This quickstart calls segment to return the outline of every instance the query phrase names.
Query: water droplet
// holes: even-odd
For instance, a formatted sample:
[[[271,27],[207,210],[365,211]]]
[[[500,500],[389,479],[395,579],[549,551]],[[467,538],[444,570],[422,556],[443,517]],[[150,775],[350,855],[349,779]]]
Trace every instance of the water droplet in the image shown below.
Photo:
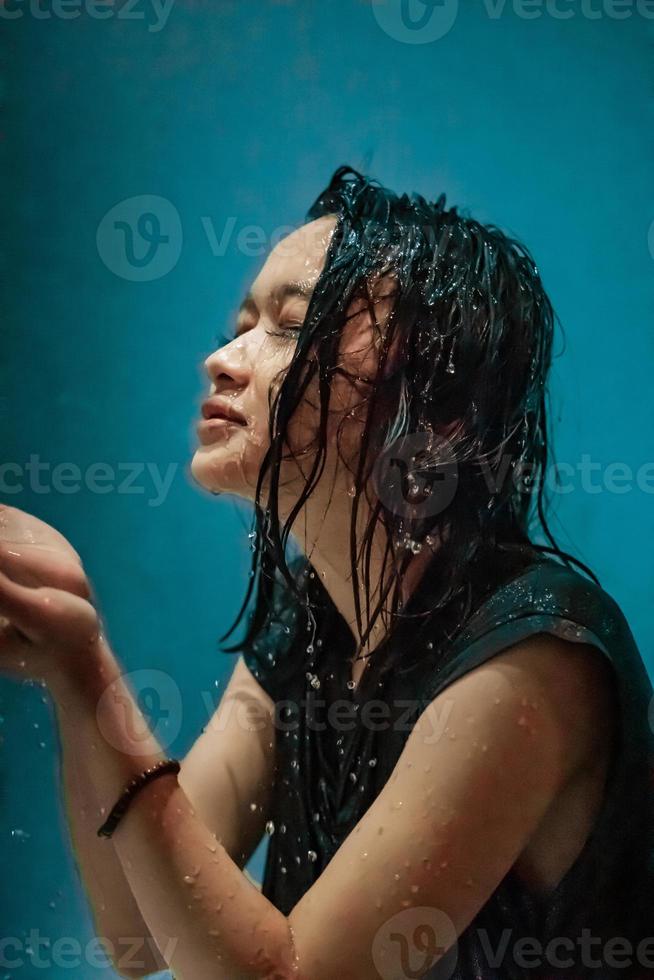
[[[268,835],[272,835],[273,834],[275,829],[273,820],[269,820],[266,824],[265,826],[265,830]]]
[[[20,839],[27,839],[31,837],[29,833],[25,831],[20,828],[16,828],[11,830],[11,836]]]

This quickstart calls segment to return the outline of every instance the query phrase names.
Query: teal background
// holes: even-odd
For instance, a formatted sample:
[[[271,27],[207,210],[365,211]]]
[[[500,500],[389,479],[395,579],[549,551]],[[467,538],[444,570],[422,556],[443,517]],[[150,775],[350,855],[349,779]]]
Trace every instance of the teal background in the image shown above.
[[[584,17],[580,4],[560,5],[574,16],[520,17],[511,3],[491,17],[488,4],[462,2],[450,32],[428,44],[406,43],[384,31],[368,2],[176,2],[160,31],[149,5],[134,6],[143,19],[94,19],[83,4],[81,16],[64,19],[45,4],[1,23],[6,107],[0,150],[2,158],[3,291],[1,417],[2,462],[24,468],[33,454],[52,471],[57,464],[110,464],[119,475],[109,493],[55,489],[44,474],[39,492],[25,475],[22,491],[7,492],[18,470],[7,476],[0,498],[53,523],[80,551],[100,599],[112,643],[126,670],[166,671],[181,704],[171,723],[170,753],[183,756],[208,720],[235,661],[217,654],[217,641],[239,609],[249,570],[247,505],[202,492],[188,477],[198,405],[207,387],[200,367],[261,263],[254,224],[266,242],[281,226],[295,225],[338,164],[351,163],[397,189],[439,195],[520,237],[533,251],[565,331],[565,350],[560,332],[552,381],[555,458],[577,466],[584,453],[603,468],[621,462],[635,471],[652,460],[654,315],[654,26],[644,15]],[[94,936],[88,907],[76,874],[62,809],[53,710],[44,690],[3,678],[0,682],[0,834],[3,870],[0,912],[4,936],[73,937],[83,945]],[[624,492],[576,490],[559,498],[552,525],[560,543],[590,564],[625,612],[649,669],[653,667],[653,477],[647,491],[633,484]],[[130,267],[118,237],[95,241],[104,215],[122,201],[143,195],[162,197],[179,220],[167,246],[173,268],[150,281],[132,281],[120,273],[147,274],[145,243]],[[115,977],[109,968],[33,966],[26,962],[0,976],[65,978]],[[127,463],[174,470],[169,490],[158,503],[148,470],[119,492]],[[264,851],[262,843],[249,868],[260,876]],[[211,247],[211,229],[224,248]]]

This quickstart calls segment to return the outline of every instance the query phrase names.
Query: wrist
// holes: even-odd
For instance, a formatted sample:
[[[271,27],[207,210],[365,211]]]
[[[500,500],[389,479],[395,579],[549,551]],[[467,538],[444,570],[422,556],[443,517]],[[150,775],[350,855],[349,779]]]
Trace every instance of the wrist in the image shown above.
[[[68,727],[72,726],[80,739],[89,742],[96,754],[104,757],[103,765],[110,770],[115,764],[121,779],[128,778],[138,772],[167,758],[167,754],[157,740],[139,706],[138,699],[125,678],[120,665],[105,639],[101,638],[89,648],[88,656],[76,671],[64,670],[51,678],[50,686],[59,720]]]
[[[99,634],[88,647],[83,656],[72,658],[64,656],[53,658],[45,680],[55,701],[65,707],[71,703],[88,703],[93,709],[109,684],[121,677],[121,669],[115,656],[103,635]]]

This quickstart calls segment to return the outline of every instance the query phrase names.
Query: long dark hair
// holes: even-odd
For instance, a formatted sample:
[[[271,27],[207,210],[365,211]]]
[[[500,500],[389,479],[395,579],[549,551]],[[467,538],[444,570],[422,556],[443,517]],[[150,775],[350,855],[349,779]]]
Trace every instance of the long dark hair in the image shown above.
[[[429,567],[430,609],[451,613],[438,619],[458,629],[496,579],[545,553],[576,564],[599,585],[591,569],[558,547],[545,518],[545,483],[549,442],[546,381],[551,361],[555,315],[529,250],[493,225],[485,225],[446,206],[445,194],[432,203],[419,194],[399,196],[348,166],[341,166],[307,212],[307,221],[333,214],[338,221],[291,362],[269,392],[269,446],[258,476],[251,533],[252,563],[249,586],[236,620],[220,642],[229,637],[244,615],[258,574],[257,596],[245,639],[222,650],[229,654],[252,646],[266,624],[276,576],[306,605],[305,594],[287,562],[288,537],[295,520],[323,472],[326,454],[326,430],[331,378],[347,372],[338,359],[338,342],[353,302],[368,309],[380,348],[375,379],[346,375],[362,391],[367,413],[356,470],[352,475],[351,568],[360,651],[389,594],[393,618],[401,607],[399,588],[407,566],[417,551],[439,538],[437,558]],[[278,514],[279,471],[288,449],[287,426],[317,372],[320,412],[312,470],[283,527]],[[395,452],[404,466],[402,478],[440,494],[454,471],[456,488],[446,506],[429,506],[429,492],[413,504],[379,486],[361,542],[356,533],[359,499],[379,478],[379,462]],[[373,533],[380,520],[388,533],[379,602],[371,613],[369,564]],[[376,315],[374,288],[381,281],[392,283],[390,315],[381,324]],[[363,573],[367,629],[360,611],[359,568]],[[271,474],[267,506],[261,506],[261,488],[266,474]],[[446,424],[459,421],[445,443],[436,437]],[[535,532],[542,532],[550,545],[533,542]]]

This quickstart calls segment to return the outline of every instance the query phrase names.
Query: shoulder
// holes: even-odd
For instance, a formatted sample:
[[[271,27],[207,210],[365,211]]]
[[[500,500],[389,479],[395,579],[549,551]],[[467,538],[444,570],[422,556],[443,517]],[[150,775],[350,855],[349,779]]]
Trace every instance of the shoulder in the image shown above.
[[[575,626],[595,629],[597,633],[607,637],[624,630],[626,623],[623,612],[614,598],[599,584],[575,569],[550,558],[544,557],[530,565],[520,574],[498,587],[477,609],[466,625],[459,639],[464,641],[498,625],[505,621],[536,614],[552,615],[562,620],[570,627],[571,639],[576,639]]]
[[[619,674],[640,670],[640,655],[622,610],[614,598],[597,583],[574,569],[546,557],[532,564],[520,574],[498,586],[472,613],[447,648],[431,676],[432,683],[427,685],[431,693],[450,683],[469,670],[536,634],[546,634],[552,638],[547,649],[561,653],[567,649],[569,655],[563,659],[573,668],[573,661],[579,662],[579,670],[589,669],[582,664],[590,657],[574,653],[575,647],[593,647],[613,663]],[[541,658],[556,660],[555,652],[548,656],[542,651]],[[530,641],[529,650],[536,642],[539,650],[543,650],[541,641]],[[590,658],[601,661],[601,657]]]
[[[574,768],[582,768],[595,759],[597,752],[605,747],[614,729],[618,707],[615,673],[610,660],[594,643],[572,641],[550,633],[540,632],[529,635],[508,647],[477,669],[493,674],[501,674],[514,699],[531,712],[546,712],[552,724],[551,732],[570,755]]]
[[[482,692],[500,681],[506,701],[514,700],[514,708],[524,707],[526,715],[539,710],[550,719],[552,736],[563,741],[580,766],[609,739],[618,708],[621,660],[632,656],[625,638],[631,635],[619,605],[600,585],[575,570],[548,558],[531,565],[515,578],[499,587],[473,614],[457,638],[445,663],[436,670],[433,684],[428,685],[429,702],[441,695],[450,697],[468,687]]]
[[[505,647],[492,658],[467,671],[440,691],[426,706],[416,722],[413,741],[423,759],[433,741],[451,739],[468,745],[482,746],[490,772],[497,776],[497,767],[511,766],[519,773],[526,765],[542,778],[541,789],[551,791],[553,798],[575,775],[592,766],[599,753],[604,753],[611,743],[617,711],[613,673],[606,657],[592,644],[575,643],[544,633],[536,633]]]

